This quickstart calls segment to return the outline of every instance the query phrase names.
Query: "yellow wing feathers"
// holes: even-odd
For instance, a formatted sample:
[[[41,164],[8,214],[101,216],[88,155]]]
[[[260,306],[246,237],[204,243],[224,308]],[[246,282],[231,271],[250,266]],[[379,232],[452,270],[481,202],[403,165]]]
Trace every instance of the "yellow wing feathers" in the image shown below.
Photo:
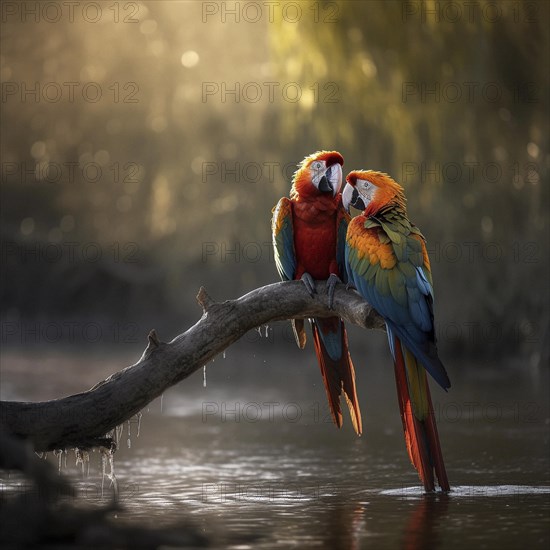
[[[375,265],[379,263],[383,269],[391,269],[396,266],[397,261],[392,247],[390,243],[381,244],[377,229],[370,229],[366,230],[363,226],[364,216],[358,216],[351,221],[348,229],[347,238],[348,245],[353,248],[356,252],[358,259],[368,258],[370,264]]]

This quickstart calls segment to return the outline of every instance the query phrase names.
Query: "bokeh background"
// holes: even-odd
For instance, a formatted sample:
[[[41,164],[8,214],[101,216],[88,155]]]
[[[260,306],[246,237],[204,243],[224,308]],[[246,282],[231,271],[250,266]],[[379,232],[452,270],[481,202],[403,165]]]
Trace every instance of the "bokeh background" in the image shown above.
[[[220,302],[277,280],[270,241],[271,208],[288,192],[297,162],[318,149],[337,149],[345,156],[344,172],[364,168],[386,171],[405,187],[410,217],[427,237],[436,291],[436,327],[441,355],[454,385],[448,394],[434,388],[434,405],[454,496],[449,500],[424,500],[396,489],[419,483],[404,450],[386,335],[348,328],[366,434],[357,439],[347,418],[340,433],[331,424],[313,349],[297,350],[287,321],[249,333],[206,369],[179,384],[144,410],[140,439],[136,438],[136,419],[127,425],[115,460],[129,522],[177,522],[190,510],[205,533],[267,533],[266,549],[300,542],[300,547],[359,548],[364,540],[384,541],[408,548],[475,545],[548,547],[549,399],[549,146],[550,3],[543,1],[413,1],[187,2],[158,0],[146,2],[0,2],[1,317],[0,398],[22,400],[50,399],[86,390],[105,377],[138,360],[153,327],[166,342],[196,322],[202,312],[194,298],[201,284]],[[226,484],[263,490],[265,482],[284,492],[284,498],[258,500],[214,494]],[[101,466],[95,457],[88,477],[79,482],[80,495],[103,495]],[[316,489],[298,496],[286,487]],[[4,487],[16,485],[17,478],[3,478]],[[274,419],[265,403],[277,402]]]
[[[368,168],[386,171],[406,187],[410,216],[428,236],[435,278],[440,345],[459,355],[521,357],[521,368],[537,368],[548,359],[549,297],[548,288],[548,3],[478,2],[474,8],[445,2],[435,17],[433,2],[302,2],[271,6],[242,2],[235,12],[231,2],[158,2],[119,4],[69,8],[54,4],[34,12],[33,2],[3,6],[1,70],[2,80],[2,307],[4,344],[33,344],[26,322],[73,321],[81,327],[37,337],[43,342],[86,339],[84,322],[117,323],[142,337],[150,325],[177,332],[198,316],[193,299],[201,283],[218,299],[232,298],[276,279],[270,243],[270,208],[287,192],[296,163],[315,149],[336,149],[344,153],[345,169]]]

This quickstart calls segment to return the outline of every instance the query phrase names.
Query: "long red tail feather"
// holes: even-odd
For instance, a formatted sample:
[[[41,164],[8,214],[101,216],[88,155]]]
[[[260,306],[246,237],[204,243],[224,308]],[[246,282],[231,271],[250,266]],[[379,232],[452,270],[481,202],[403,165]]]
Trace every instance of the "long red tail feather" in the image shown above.
[[[324,345],[317,326],[315,322],[312,323],[313,340],[327,396],[332,417],[336,425],[341,428],[343,421],[340,399],[343,392],[348,406],[353,427],[359,436],[362,432],[362,420],[356,390],[354,369],[348,348],[348,342],[344,324],[338,317],[320,320],[326,323],[341,323],[342,333],[342,352],[340,360],[334,361],[329,355]]]
[[[424,420],[419,420],[415,415],[411,399],[403,350],[399,339],[394,336],[394,347],[395,359],[394,364],[398,397],[408,454],[422,481],[426,491],[435,491],[434,471],[441,488],[446,491],[450,490],[449,484],[443,460],[427,379],[424,378],[425,387],[424,389],[427,401],[428,413]]]
[[[428,384],[426,384],[428,402],[429,404],[429,415],[426,424],[426,429],[434,467],[435,471],[440,487],[445,491],[450,491],[450,487],[443,459],[433,408],[430,392]]]

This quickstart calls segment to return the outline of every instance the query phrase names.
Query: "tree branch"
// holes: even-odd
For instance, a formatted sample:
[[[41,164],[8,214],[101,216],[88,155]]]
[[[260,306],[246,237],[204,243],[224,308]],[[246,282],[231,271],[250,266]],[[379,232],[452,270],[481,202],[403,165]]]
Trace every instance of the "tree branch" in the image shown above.
[[[278,320],[297,318],[340,316],[346,321],[367,329],[384,329],[384,323],[381,317],[355,292],[338,285],[335,293],[333,310],[328,309],[325,282],[317,282],[317,293],[312,299],[301,282],[292,281],[268,285],[254,290],[240,298],[219,303],[213,301],[202,286],[196,298],[203,308],[203,315],[197,323],[168,343],[160,341],[154,329],[149,334],[147,347],[137,363],[114,374],[85,392],[54,400],[36,403],[0,401],[0,426],[8,432],[32,441],[35,451],[45,451],[75,447],[84,449],[96,446],[110,447],[112,441],[105,435],[138,412],[167,389],[196,371],[253,328]]]

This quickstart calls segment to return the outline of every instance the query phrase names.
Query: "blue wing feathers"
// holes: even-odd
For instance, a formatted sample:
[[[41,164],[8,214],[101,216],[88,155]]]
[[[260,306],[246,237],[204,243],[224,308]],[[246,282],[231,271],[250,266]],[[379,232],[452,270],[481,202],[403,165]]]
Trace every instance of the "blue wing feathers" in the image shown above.
[[[336,258],[340,277],[343,282],[347,284],[348,280],[346,265],[346,237],[348,225],[348,222],[343,215],[337,229],[337,243]]]
[[[451,384],[445,369],[438,356],[434,346],[427,342],[425,336],[422,341],[416,340],[409,330],[407,330],[386,319],[387,324],[391,329],[409,349],[422,365],[438,383],[443,389],[447,390]]]
[[[354,284],[358,291],[386,320],[390,349],[394,356],[393,335],[397,336],[438,383],[445,389],[450,388],[450,382],[444,367],[438,357],[435,342],[432,305],[433,301],[433,291],[432,286],[422,267],[415,266],[412,262],[398,263],[391,274],[378,264],[371,264],[368,255],[361,258],[348,242],[346,246],[346,264],[349,280]],[[401,285],[405,285],[404,293]]]

